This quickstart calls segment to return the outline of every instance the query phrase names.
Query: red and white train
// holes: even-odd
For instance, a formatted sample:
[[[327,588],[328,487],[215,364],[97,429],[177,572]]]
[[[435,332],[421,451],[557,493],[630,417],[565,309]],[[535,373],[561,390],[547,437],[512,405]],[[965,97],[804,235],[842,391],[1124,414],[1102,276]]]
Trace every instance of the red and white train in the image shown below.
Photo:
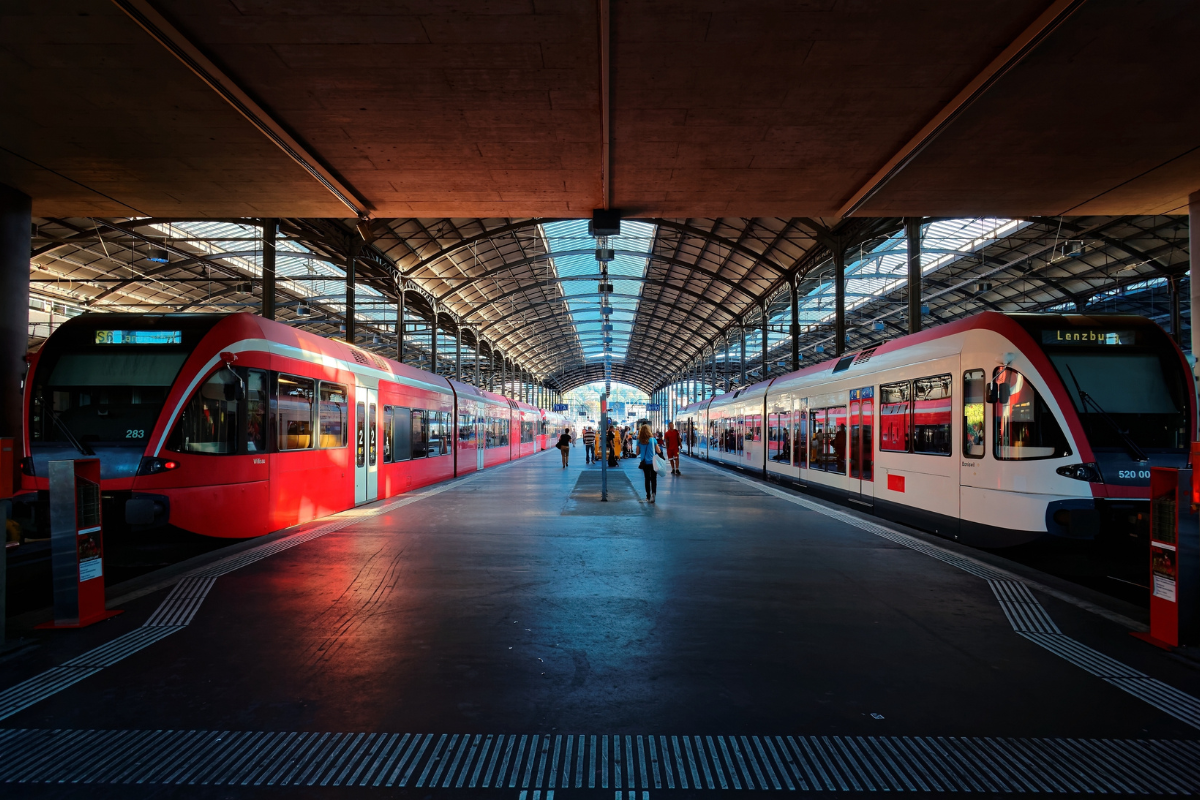
[[[248,314],[138,315],[86,314],[65,322],[31,358],[25,384],[25,439],[20,502],[45,504],[49,461],[94,456],[100,459],[105,511],[138,528],[169,524],[204,536],[244,538],[259,535],[529,455],[550,446],[568,422],[565,417],[381,357],[367,351]]]
[[[1049,535],[1088,539],[1102,532],[1143,532],[1148,524],[1149,479],[1151,466],[1185,467],[1196,435],[1196,393],[1186,358],[1168,335],[1149,319],[1130,316],[1028,315],[988,312],[895,340],[691,405],[676,415],[689,454],[799,484],[811,491],[975,546],[1003,548]]]

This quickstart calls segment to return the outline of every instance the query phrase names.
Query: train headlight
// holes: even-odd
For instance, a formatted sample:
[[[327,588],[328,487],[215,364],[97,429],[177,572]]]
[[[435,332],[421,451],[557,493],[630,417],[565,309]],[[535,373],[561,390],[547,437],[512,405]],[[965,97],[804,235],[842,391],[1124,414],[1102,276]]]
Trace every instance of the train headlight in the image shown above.
[[[176,469],[179,465],[178,462],[172,460],[152,457],[143,457],[139,465],[137,472],[138,476],[159,474],[165,472]]]
[[[1104,483],[1103,479],[1097,464],[1093,463],[1084,463],[1059,467],[1056,471],[1059,475],[1073,479],[1084,481],[1091,483]]]

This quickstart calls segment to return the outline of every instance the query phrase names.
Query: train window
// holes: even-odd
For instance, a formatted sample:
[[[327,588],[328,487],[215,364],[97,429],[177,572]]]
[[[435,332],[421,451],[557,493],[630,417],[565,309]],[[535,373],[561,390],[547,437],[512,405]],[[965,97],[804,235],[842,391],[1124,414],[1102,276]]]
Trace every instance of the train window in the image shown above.
[[[475,428],[473,424],[471,414],[458,414],[458,420],[457,437],[459,442],[469,445],[475,443]]]
[[[1001,460],[1029,460],[1067,456],[1073,454],[1060,427],[1049,408],[1036,390],[1021,373],[1007,367],[997,367],[992,378],[997,387],[997,401],[993,404],[994,456]]]
[[[967,370],[963,375],[963,433],[962,452],[964,457],[973,458],[982,458],[986,452],[984,439],[985,433],[985,406],[986,384],[984,370]]]
[[[790,445],[788,431],[790,414],[773,413],[768,415],[768,451],[767,456],[769,460],[777,462],[790,463]]]
[[[879,391],[880,413],[880,428],[879,447],[880,451],[899,452],[909,452],[911,448],[910,426],[911,408],[911,382],[905,382],[881,385]]]
[[[913,452],[921,454],[952,455],[952,376],[948,374],[916,379],[913,384]]]
[[[445,439],[444,434],[442,417],[442,413],[437,411],[427,411],[428,438],[428,456],[439,456],[443,454],[443,448]]]
[[[412,457],[411,432],[411,413],[408,407],[394,407],[393,412],[393,422],[391,427],[393,439],[392,456],[394,462],[408,461]]]
[[[534,423],[531,421],[521,421],[521,443],[529,443],[534,441]]]
[[[841,474],[846,474],[848,445],[848,419],[846,406],[837,406],[826,409],[826,424],[825,428],[826,440],[823,444],[822,450],[826,454],[825,463],[825,470]]]
[[[223,367],[217,370],[196,392],[182,411],[169,447],[178,452],[216,454],[236,454],[238,449],[238,401],[237,397],[242,379],[230,369]]]
[[[413,408],[411,412],[411,458],[423,458],[429,455],[429,434],[426,411]]]
[[[377,454],[378,446],[377,433],[378,429],[377,420],[377,405],[372,402],[369,406],[368,417],[369,422],[368,437],[368,466],[375,466],[377,462]]]
[[[269,402],[268,373],[262,370],[249,369],[246,375],[247,388],[246,395],[247,418],[246,423],[246,452],[265,452],[267,448],[267,417]]]
[[[452,412],[446,411],[439,412],[439,416],[441,425],[440,454],[445,455],[451,453],[453,449],[452,445],[454,437],[454,416]]]
[[[365,404],[359,401],[356,406],[356,465],[361,468],[365,465],[366,443],[365,420],[366,415],[365,410]]]
[[[316,389],[314,380],[306,378],[280,374],[277,383],[277,445],[279,450],[294,450],[307,449],[313,447],[313,421]]]
[[[392,406],[384,405],[383,410],[382,424],[383,426],[383,463],[393,463],[393,449],[394,439],[393,434],[394,414]]]
[[[808,412],[805,407],[795,413],[795,423],[793,427],[793,450],[795,457],[794,465],[798,467],[807,467],[808,417]]]
[[[319,447],[324,448],[333,448],[342,447],[347,444],[348,426],[347,422],[348,394],[346,387],[337,384],[321,382],[319,390],[320,394],[319,411]]]

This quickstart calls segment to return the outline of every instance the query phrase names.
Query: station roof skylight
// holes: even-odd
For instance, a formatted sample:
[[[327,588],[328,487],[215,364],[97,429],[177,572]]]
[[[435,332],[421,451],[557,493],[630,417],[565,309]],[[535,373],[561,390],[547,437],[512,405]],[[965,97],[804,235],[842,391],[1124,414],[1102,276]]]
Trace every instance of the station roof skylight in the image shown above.
[[[907,283],[907,239],[903,229],[871,249],[847,254],[845,289],[847,312],[889,293]],[[1024,221],[993,218],[935,220],[926,226],[922,235],[922,275],[934,272],[959,259],[968,256],[1027,225]],[[797,321],[802,325],[812,325],[832,320],[835,308],[835,288],[831,279],[823,282],[800,300]]]
[[[586,361],[602,361],[604,352],[600,296],[598,292],[599,268],[595,257],[596,241],[587,231],[588,220],[571,220],[541,225],[542,232]],[[653,224],[624,220],[621,224],[622,235],[608,238],[608,246],[615,251],[614,260],[609,263],[609,274],[613,289],[610,301],[613,312],[610,321],[613,327],[611,353],[614,361],[623,360],[626,355],[656,229]]]

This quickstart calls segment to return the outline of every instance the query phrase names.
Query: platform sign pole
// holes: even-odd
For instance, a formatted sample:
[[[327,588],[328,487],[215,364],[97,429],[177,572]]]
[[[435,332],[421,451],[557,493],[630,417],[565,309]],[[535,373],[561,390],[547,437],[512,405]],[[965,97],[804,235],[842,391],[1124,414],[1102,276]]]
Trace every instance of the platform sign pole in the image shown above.
[[[100,463],[98,459],[81,459],[70,461],[51,461],[48,467],[51,523],[51,544],[54,608],[54,621],[37,626],[41,628],[75,628],[87,626],[120,613],[106,610],[103,571],[103,548],[100,489]]]
[[[607,482],[608,436],[608,426],[607,391],[601,395],[600,402],[602,446],[601,475],[601,501],[608,501]]]
[[[1200,610],[1197,606],[1200,580],[1200,489],[1193,483],[1198,476],[1192,469],[1152,468],[1150,491],[1150,579],[1151,583],[1150,612],[1151,622],[1149,635],[1138,636],[1158,645],[1175,647],[1200,643]]]

